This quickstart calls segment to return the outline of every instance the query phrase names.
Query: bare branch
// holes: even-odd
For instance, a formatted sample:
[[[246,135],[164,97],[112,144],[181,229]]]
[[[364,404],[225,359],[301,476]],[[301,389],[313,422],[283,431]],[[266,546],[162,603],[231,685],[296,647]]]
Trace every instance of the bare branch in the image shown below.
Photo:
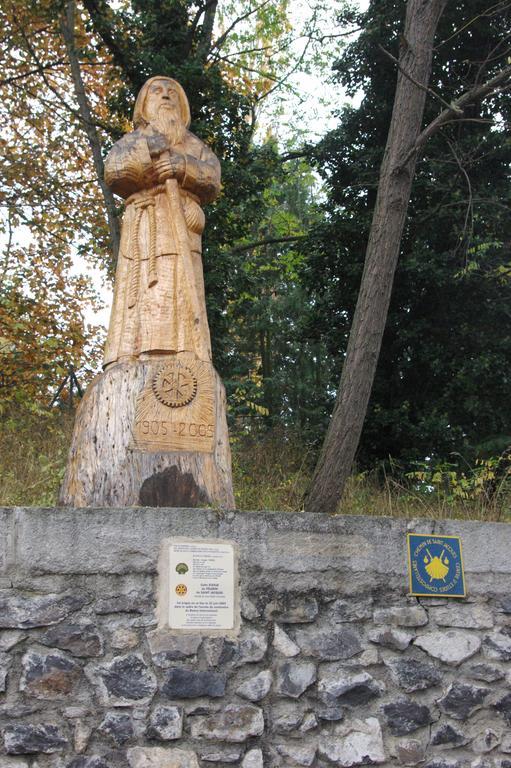
[[[485,11],[477,15],[471,19],[449,36],[437,44],[434,49],[436,51],[443,45],[451,40],[474,23],[481,18],[490,17],[511,7],[511,3],[502,2],[501,0],[492,6]]]
[[[232,253],[239,253],[251,250],[264,245],[291,242],[296,242],[307,238],[307,235],[300,235],[296,236],[289,236],[274,238],[269,238],[256,241],[243,245],[237,246],[231,250]]]
[[[458,251],[462,244],[467,238],[471,239],[473,232],[473,197],[471,180],[467,172],[462,163],[453,143],[447,139],[447,143],[459,169],[466,181],[468,193],[468,199],[464,222],[463,231],[460,237],[459,242],[456,247],[454,253]],[[469,228],[469,219],[470,221],[470,233],[467,235]]]
[[[414,145],[409,151],[402,162],[402,167],[405,167],[411,158],[419,152],[432,135],[449,122],[457,121],[456,119],[467,105],[484,98],[489,95],[504,91],[511,86],[511,66],[507,66],[484,84],[478,85],[465,93],[453,102],[450,106],[442,111],[419,135]]]
[[[11,255],[11,251],[13,239],[12,212],[11,208],[8,206],[7,212],[7,216],[8,238],[5,249],[4,254],[4,264],[1,277],[0,278],[0,288],[3,286],[7,273],[9,266]]]
[[[211,46],[211,52],[216,49],[219,49],[223,44],[233,29],[242,21],[243,21],[262,8],[270,2],[270,0],[264,0],[262,3],[256,6],[245,13],[237,17],[233,21],[229,26]]]
[[[29,77],[34,74],[37,74],[41,72],[41,67],[38,67],[23,73],[16,75],[11,76],[6,78],[0,79],[0,87],[4,86],[25,78]],[[51,70],[61,66],[64,62],[63,58],[54,62],[48,64],[42,65],[42,70]]]
[[[311,43],[311,39],[309,38],[299,58],[291,69],[280,79],[276,83],[276,84],[265,93],[256,99],[257,104],[265,98],[266,98],[278,88],[285,83],[288,78],[300,67],[305,57],[307,50]]]
[[[313,147],[309,148],[306,147],[299,150],[293,151],[286,153],[279,158],[280,162],[285,162],[296,159],[309,158]]]
[[[229,53],[224,56],[215,56],[212,62],[216,63],[220,61],[224,61],[229,62],[232,58],[252,53],[258,53],[266,51],[272,51],[272,56],[276,53],[281,52],[273,49],[271,45],[267,46],[254,48],[235,51]],[[240,66],[237,63],[236,66]]]
[[[60,22],[61,30],[69,60],[75,95],[78,104],[81,121],[88,139],[92,155],[98,183],[101,190],[106,211],[114,261],[117,262],[120,240],[120,229],[113,194],[104,179],[104,167],[101,143],[92,115],[81,72],[77,54],[74,26],[76,4],[74,0],[69,0]]]
[[[440,95],[424,84],[420,83],[407,72],[403,68],[400,64],[397,58],[396,58],[388,51],[379,44],[378,45],[379,50],[396,65],[398,69],[409,81],[428,94],[439,101],[445,108],[452,109],[452,104],[444,100]],[[462,114],[462,110],[460,110],[460,114]]]

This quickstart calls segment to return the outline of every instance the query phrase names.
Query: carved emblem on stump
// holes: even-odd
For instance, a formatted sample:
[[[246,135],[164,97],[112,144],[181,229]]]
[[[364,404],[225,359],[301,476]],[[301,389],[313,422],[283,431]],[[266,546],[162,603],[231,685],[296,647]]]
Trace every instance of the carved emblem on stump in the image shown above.
[[[196,360],[192,353],[181,353],[168,362],[162,357],[157,363],[153,363],[151,377],[137,399],[132,444],[133,449],[148,451],[196,451],[202,453],[212,453],[214,448],[216,399],[215,394],[215,371],[209,362]]]
[[[156,375],[153,380],[153,390],[157,399],[164,404],[172,408],[176,408],[184,406],[191,402],[195,396],[197,391],[197,380],[191,369],[178,363],[171,363],[163,366]]]

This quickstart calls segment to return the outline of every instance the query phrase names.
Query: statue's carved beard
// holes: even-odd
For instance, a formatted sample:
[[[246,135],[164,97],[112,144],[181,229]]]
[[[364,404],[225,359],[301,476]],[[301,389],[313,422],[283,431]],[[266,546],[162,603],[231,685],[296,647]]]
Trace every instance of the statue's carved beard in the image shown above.
[[[184,136],[185,128],[177,112],[173,109],[166,105],[161,105],[156,112],[150,115],[150,123],[154,128],[168,139],[170,147],[180,143]]]

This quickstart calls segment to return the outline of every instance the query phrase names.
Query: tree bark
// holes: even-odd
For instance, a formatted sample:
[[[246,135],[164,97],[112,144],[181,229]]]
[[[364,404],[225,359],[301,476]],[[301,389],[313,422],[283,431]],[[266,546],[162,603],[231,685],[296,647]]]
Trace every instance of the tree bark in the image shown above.
[[[102,194],[106,211],[110,238],[114,262],[116,264],[120,243],[120,233],[119,220],[116,213],[116,204],[112,193],[104,179],[104,166],[100,140],[90,108],[82,77],[75,42],[74,23],[76,0],[69,0],[66,6],[65,12],[61,20],[61,29],[69,60],[75,94],[79,108],[79,112],[90,146],[97,178]]]
[[[426,96],[425,86],[429,84],[435,32],[447,0],[408,0],[404,32],[400,47],[398,76],[392,117],[380,174],[377,197],[366,253],[365,265],[335,407],[305,505],[307,512],[335,513],[351,470],[360,438],[375,374],[387,317],[392,288],[415,170],[416,153],[410,153],[420,133]]]
[[[218,4],[217,0],[209,0],[206,4],[206,8],[203,21],[198,49],[199,58],[204,62],[205,62],[210,51],[211,47],[214,24]]]
[[[212,506],[233,509],[235,505],[232,486],[231,459],[227,427],[225,390],[217,373],[206,364],[211,373],[214,433],[211,450],[199,450],[191,444],[191,437],[181,438],[169,421],[163,441],[169,442],[169,435],[173,436],[174,447],[156,442],[151,447],[138,442],[142,435],[136,430],[137,407],[144,389],[150,387],[158,368],[169,361],[169,356],[154,356],[147,360],[131,360],[112,364],[90,384],[77,410],[69,457],[59,499],[61,505],[77,507],[120,507],[137,506],[204,507]],[[173,426],[185,427],[188,417],[182,413],[176,417],[184,422]],[[148,428],[157,427],[157,420],[146,422]],[[194,402],[180,410],[194,409]]]

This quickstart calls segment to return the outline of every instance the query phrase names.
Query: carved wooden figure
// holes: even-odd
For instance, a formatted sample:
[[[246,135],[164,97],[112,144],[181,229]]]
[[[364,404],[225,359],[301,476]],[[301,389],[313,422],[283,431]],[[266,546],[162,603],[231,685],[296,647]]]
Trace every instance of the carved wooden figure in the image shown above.
[[[212,365],[201,256],[201,236],[206,222],[202,206],[215,199],[220,189],[220,164],[210,149],[188,130],[191,114],[185,92],[174,79],[156,76],[147,81],[136,98],[133,131],[116,142],[105,162],[105,178],[112,191],[126,200],[113,303],[105,351],[104,372],[93,381],[79,407],[60,503],[77,506],[234,506],[224,388]]]

